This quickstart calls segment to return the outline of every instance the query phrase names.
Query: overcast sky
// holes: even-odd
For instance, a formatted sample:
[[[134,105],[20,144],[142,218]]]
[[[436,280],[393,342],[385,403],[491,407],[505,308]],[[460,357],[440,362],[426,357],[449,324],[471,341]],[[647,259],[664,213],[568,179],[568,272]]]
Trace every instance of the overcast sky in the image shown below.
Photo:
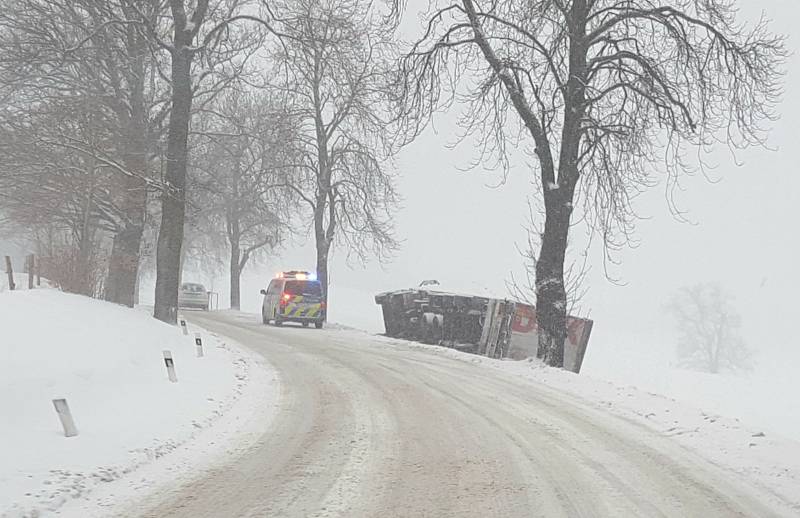
[[[613,272],[626,284],[618,286],[604,279],[600,253],[589,256],[593,269],[587,281],[590,290],[583,304],[596,323],[586,364],[608,369],[623,356],[633,363],[639,355],[664,357],[672,353],[671,327],[662,307],[675,288],[701,281],[720,281],[734,296],[745,321],[746,339],[761,352],[761,366],[774,362],[777,352],[796,351],[799,341],[792,334],[800,282],[800,250],[796,226],[800,220],[800,179],[796,173],[800,103],[795,94],[799,82],[797,57],[793,56],[789,63],[781,120],[776,123],[769,142],[775,151],[753,150],[738,155],[739,167],[727,152],[717,152],[714,185],[701,177],[686,180],[677,201],[693,221],[692,225],[676,221],[669,213],[662,185],[637,200],[636,209],[649,219],[638,222],[639,247],[616,254],[621,263]],[[435,131],[429,131],[402,152],[397,161],[399,191],[405,199],[394,223],[404,246],[390,264],[347,267],[343,250],[337,251],[331,275],[331,313],[334,318],[379,331],[380,315],[371,296],[380,291],[414,286],[424,279],[436,279],[461,290],[486,289],[504,295],[506,280],[523,266],[515,245],[524,243],[528,196],[533,192],[530,169],[515,167],[505,184],[494,188],[499,173],[460,171],[475,157],[472,147],[446,148],[454,139],[451,115],[438,118]],[[245,310],[259,311],[258,290],[276,270],[300,267],[313,268],[314,254],[309,239],[285,251],[281,258],[245,275],[243,302]],[[798,0],[741,0],[743,19],[754,20],[763,10],[773,21],[774,30],[789,36],[788,46],[795,53],[799,40],[791,34],[800,13]]]

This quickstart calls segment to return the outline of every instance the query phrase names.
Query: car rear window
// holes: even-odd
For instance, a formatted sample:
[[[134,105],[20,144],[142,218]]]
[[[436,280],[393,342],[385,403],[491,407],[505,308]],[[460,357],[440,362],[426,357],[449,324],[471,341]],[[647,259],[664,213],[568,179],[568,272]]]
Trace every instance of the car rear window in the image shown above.
[[[290,281],[287,281],[284,288],[284,292],[293,295],[302,295],[321,296],[321,284],[317,281],[307,281],[294,280]]]
[[[197,284],[183,284],[182,289],[182,290],[186,292],[201,293],[205,292],[205,289],[203,285]]]

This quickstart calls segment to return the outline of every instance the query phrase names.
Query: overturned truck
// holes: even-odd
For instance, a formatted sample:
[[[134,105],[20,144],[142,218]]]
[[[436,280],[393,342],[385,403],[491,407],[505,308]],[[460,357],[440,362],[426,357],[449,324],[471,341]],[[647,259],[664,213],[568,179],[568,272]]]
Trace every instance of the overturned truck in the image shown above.
[[[417,341],[454,348],[493,358],[525,359],[537,356],[538,342],[535,307],[531,305],[510,300],[450,293],[424,287],[382,293],[375,296],[376,303],[382,306],[386,336]],[[569,316],[567,323],[567,337],[564,354],[564,369],[579,373],[593,325],[591,320]]]

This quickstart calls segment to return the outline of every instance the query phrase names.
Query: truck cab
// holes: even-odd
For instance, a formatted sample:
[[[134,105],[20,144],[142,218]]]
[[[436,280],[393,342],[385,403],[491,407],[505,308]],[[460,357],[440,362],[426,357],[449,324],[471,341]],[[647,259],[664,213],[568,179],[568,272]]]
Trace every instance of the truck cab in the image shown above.
[[[304,271],[290,271],[279,273],[270,283],[266,290],[261,289],[261,293],[264,297],[262,305],[262,321],[265,325],[271,323],[280,327],[284,322],[296,322],[308,327],[312,322],[318,330],[322,328],[326,317],[327,304],[323,297],[321,284],[312,273]]]

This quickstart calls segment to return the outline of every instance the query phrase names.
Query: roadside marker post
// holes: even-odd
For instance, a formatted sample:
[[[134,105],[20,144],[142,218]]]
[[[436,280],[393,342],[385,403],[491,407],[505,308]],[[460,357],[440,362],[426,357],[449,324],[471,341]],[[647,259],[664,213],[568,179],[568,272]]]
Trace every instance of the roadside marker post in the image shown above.
[[[196,351],[197,357],[203,357],[204,355],[202,341],[201,334],[196,332],[195,337]]]
[[[181,319],[180,321],[180,325],[182,329],[184,337],[188,335],[188,329],[187,324],[185,319]]]
[[[53,404],[61,422],[65,437],[70,437],[77,436],[78,432],[66,399],[62,398],[60,399],[52,399]]]
[[[171,351],[167,350],[163,351],[164,360],[168,373],[169,380],[172,382],[177,382],[177,378]]]

